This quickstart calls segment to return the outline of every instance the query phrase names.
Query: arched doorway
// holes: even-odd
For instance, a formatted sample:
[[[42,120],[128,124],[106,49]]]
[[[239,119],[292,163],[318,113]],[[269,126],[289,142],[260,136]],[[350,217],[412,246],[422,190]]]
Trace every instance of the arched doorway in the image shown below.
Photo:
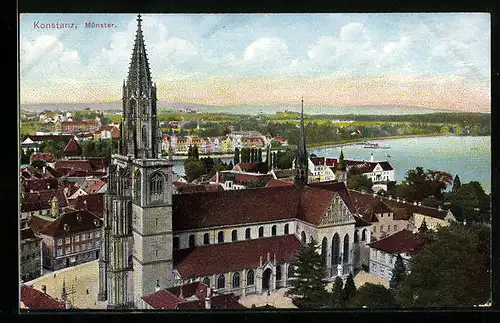
[[[272,272],[273,271],[269,268],[265,270],[262,277],[262,290],[264,291],[268,291],[270,288]]]

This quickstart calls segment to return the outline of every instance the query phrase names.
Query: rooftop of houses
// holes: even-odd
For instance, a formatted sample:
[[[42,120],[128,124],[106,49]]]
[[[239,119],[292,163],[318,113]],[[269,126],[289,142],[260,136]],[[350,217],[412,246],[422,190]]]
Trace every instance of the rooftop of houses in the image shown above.
[[[100,193],[96,194],[91,194],[78,196],[76,199],[70,201],[71,207],[77,210],[85,210],[100,218],[102,218],[104,211],[104,193]]]
[[[68,205],[63,189],[53,189],[51,190],[42,190],[34,192],[21,192],[21,212],[27,212],[50,209],[51,207],[51,203],[54,197],[57,199],[59,207],[64,207]]]
[[[20,296],[21,308],[34,309],[66,309],[64,302],[55,299],[43,292],[36,289],[30,285],[22,285],[21,287]]]
[[[405,253],[412,254],[425,244],[426,240],[418,233],[413,233],[408,230],[401,230],[387,237],[374,242],[367,244],[372,248],[383,251],[387,253]]]
[[[103,221],[92,213],[86,210],[79,210],[60,215],[58,218],[53,221],[47,221],[43,227],[39,229],[38,233],[52,237],[60,237],[73,234],[97,229],[102,227]]]
[[[173,184],[178,192],[181,194],[187,194],[203,192],[217,192],[222,191],[224,190],[222,186],[217,184],[204,183],[196,184],[185,183],[183,182],[177,181],[173,183]]]
[[[49,190],[58,189],[59,186],[57,178],[32,178],[26,179],[22,178],[21,181],[21,185],[25,193],[26,192],[34,192],[42,190]]]
[[[66,154],[70,153],[73,154],[77,154],[77,155],[81,154],[82,150],[81,146],[78,143],[75,139],[76,138],[72,138],[68,143],[64,149],[64,153]]]
[[[233,171],[218,171],[210,180],[210,182],[218,183],[228,181],[232,181],[237,184],[241,184],[244,185],[254,181],[263,181],[267,183],[274,178],[271,174],[265,174],[245,172]]]
[[[49,140],[64,141],[68,141],[75,137],[71,134],[63,134],[61,135],[26,135],[23,137],[23,141],[24,141],[29,138],[31,141],[36,142],[41,142]]]
[[[20,238],[21,242],[30,242],[39,240],[42,239],[36,236],[35,235],[33,229],[29,227],[28,227],[20,230]]]
[[[301,243],[294,234],[289,235],[269,237],[228,243],[207,245],[194,248],[174,251],[174,265],[176,269],[183,278],[197,277],[220,273],[225,273],[229,271],[235,271],[247,268],[257,267],[262,259],[263,263],[269,258],[272,262],[275,258],[277,262],[291,262],[297,249],[301,248]]]
[[[56,159],[55,158],[53,154],[49,153],[33,153],[30,157],[30,163],[36,160],[42,160],[49,163],[55,162]]]
[[[199,193],[194,196],[189,194],[178,194],[173,196],[173,230],[185,230],[216,226],[274,221],[297,218],[313,224],[318,225],[330,204],[335,194],[339,195],[351,212],[355,214],[355,208],[351,201],[344,183],[330,183],[325,185],[309,186],[300,192],[295,186],[284,186],[246,190],[231,190],[216,192]]]
[[[217,309],[231,309],[246,308],[238,302],[238,297],[234,296],[234,294],[215,294],[209,289],[207,294],[208,285],[207,286],[201,282],[194,282],[188,284],[161,290],[142,298],[148,304],[155,309],[205,309],[205,298],[210,298],[210,308]]]

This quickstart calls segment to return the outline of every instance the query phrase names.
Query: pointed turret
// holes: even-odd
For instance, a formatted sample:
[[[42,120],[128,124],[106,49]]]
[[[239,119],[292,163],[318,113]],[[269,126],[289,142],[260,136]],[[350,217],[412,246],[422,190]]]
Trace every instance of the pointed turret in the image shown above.
[[[342,182],[344,182],[347,188],[347,172],[342,149],[341,148],[340,156],[339,156],[335,174],[336,178],[337,181]]]
[[[305,135],[304,116],[303,112],[304,108],[303,105],[304,100],[302,98],[301,103],[301,114],[299,131],[298,144],[295,161],[295,167],[296,171],[295,180],[295,184],[299,187],[303,187],[307,185],[308,181],[308,157],[307,153]]]
[[[158,158],[161,153],[161,134],[160,129],[156,115],[156,90],[155,85],[152,81],[149,64],[147,56],[141,22],[142,22],[140,13],[137,18],[137,30],[130,64],[127,78],[123,90],[123,135],[121,139],[122,155],[131,155],[137,158]]]

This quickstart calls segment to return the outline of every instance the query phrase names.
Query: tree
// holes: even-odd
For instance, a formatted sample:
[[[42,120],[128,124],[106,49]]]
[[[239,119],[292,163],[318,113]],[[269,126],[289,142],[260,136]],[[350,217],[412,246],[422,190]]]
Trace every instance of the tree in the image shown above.
[[[349,300],[348,306],[352,308],[361,308],[365,306],[368,308],[391,308],[395,307],[395,302],[394,297],[390,290],[389,290],[382,285],[369,283],[366,283],[360,287],[350,301]]]
[[[334,281],[332,289],[331,298],[331,306],[335,308],[342,307],[343,303],[342,292],[344,283],[341,277],[337,276]]]
[[[426,197],[430,195],[434,195],[438,199],[442,199],[443,192],[447,187],[447,186],[453,182],[453,178],[451,174],[445,172],[433,170],[427,170],[426,175],[426,181],[428,184],[428,191],[425,193],[429,194]]]
[[[190,182],[201,177],[204,173],[205,175],[205,168],[202,162],[193,160],[188,162],[184,165],[187,180]]]
[[[33,168],[42,169],[45,165],[46,167],[46,161],[44,160],[38,159],[40,160],[36,160],[32,161],[31,166],[35,167]]]
[[[348,188],[351,189],[361,191],[363,190],[369,193],[373,192],[372,191],[373,184],[372,180],[363,174],[359,168],[355,167],[351,167],[347,173],[347,177],[348,181],[347,180]]]
[[[49,153],[53,154],[56,158],[61,158],[64,154],[64,148],[66,147],[67,143],[68,142],[63,141],[47,140],[42,143],[40,147],[40,150],[45,153]]]
[[[461,184],[460,179],[458,175],[459,174],[457,174],[454,179],[452,188],[452,192],[455,193],[456,193],[459,188],[460,188]]]
[[[453,222],[450,226],[441,227],[436,231],[428,231],[428,242],[411,258],[411,271],[406,278],[402,280],[396,290],[396,302],[405,307],[449,307],[470,306],[483,304],[491,298],[490,282],[491,284],[490,269],[491,256],[490,251],[491,228],[486,225],[478,224],[466,226]]]
[[[461,221],[467,217],[467,221],[484,221],[489,222],[490,218],[491,203],[490,198],[484,191],[480,183],[476,181],[473,181],[462,185],[453,193],[447,195],[446,199],[451,205],[451,210],[457,220]]]
[[[324,279],[326,268],[322,261],[322,257],[317,251],[316,243],[313,241],[302,246],[298,251],[292,264],[295,268],[295,271],[290,282],[290,287],[285,295],[291,297],[294,303],[297,307],[306,309],[311,308],[317,308],[324,307],[328,294],[325,288],[327,283]]]
[[[197,145],[193,145],[193,157],[195,160],[199,160],[199,150]]]
[[[240,163],[240,150],[237,146],[235,149],[234,160],[233,158],[234,162],[235,165]]]
[[[354,295],[356,292],[356,287],[353,278],[352,273],[350,273],[346,280],[342,294],[342,297],[345,302],[349,301]]]
[[[389,285],[391,289],[395,289],[404,278],[406,275],[406,269],[402,258],[400,254],[398,254],[392,271],[392,276]]]

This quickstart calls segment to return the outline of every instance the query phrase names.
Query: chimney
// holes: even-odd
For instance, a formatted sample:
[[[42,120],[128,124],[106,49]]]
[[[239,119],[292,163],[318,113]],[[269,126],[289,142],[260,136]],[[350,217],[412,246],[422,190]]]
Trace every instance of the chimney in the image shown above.
[[[50,184],[47,184],[47,190],[50,190]]]
[[[421,206],[421,202],[418,202],[418,206]]]
[[[205,300],[205,309],[211,309],[211,289],[209,286],[207,289],[207,294]]]
[[[370,158],[370,162],[374,162],[374,158],[373,153],[371,153]]]

